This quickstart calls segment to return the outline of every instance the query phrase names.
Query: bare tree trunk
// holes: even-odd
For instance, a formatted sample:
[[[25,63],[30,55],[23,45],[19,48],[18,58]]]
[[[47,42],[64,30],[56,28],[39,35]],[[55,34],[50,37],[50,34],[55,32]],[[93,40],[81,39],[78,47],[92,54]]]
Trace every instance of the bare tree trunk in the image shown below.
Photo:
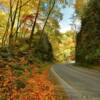
[[[41,0],[39,0],[38,5],[38,6],[35,18],[34,23],[32,27],[31,33],[29,41],[29,44],[31,47],[31,43],[32,41],[35,28],[37,19],[39,14],[39,11]]]
[[[9,38],[6,37],[10,37],[11,37],[12,33],[12,31],[11,33],[10,31],[10,36],[7,35],[9,35],[8,32],[10,28],[10,30],[11,31],[10,27],[11,27],[12,22],[12,20],[14,24],[12,12],[12,4],[13,4],[12,0],[10,0],[10,11],[8,19],[6,26],[6,27],[2,40],[2,47],[5,46],[6,42]],[[20,9],[32,0],[27,0],[25,3],[21,4],[20,5],[19,8],[18,8],[15,10],[19,9],[22,10]],[[18,31],[21,26],[22,25],[18,25],[15,33],[14,34],[16,33],[15,39],[16,37],[17,39],[17,33]],[[17,11],[16,10],[15,17],[16,19],[16,15]],[[19,10],[19,15],[18,15],[20,18],[20,12]],[[21,3],[21,0],[20,0],[20,4]],[[17,1],[17,3],[18,3],[18,2]],[[19,21],[19,18],[18,19]],[[15,20],[15,19],[14,18],[14,20]],[[12,24],[12,26],[13,26],[13,25]]]
[[[15,22],[18,9],[19,5],[19,0],[18,0],[16,6],[15,11],[13,16],[12,7],[12,2],[10,2],[10,8],[11,20],[11,25],[9,37],[9,47],[13,42],[13,30]],[[12,0],[10,0],[10,1],[11,1]]]
[[[45,22],[41,33],[40,36],[40,40],[41,42],[42,36],[43,34],[48,20],[53,9],[55,5],[56,1],[57,0],[54,0],[53,4],[51,8],[52,9],[50,9]]]
[[[15,38],[15,42],[16,40],[18,35],[18,31],[22,24],[20,21],[21,10],[22,0],[20,0],[20,5],[18,15],[17,23],[17,27],[15,33],[14,32]]]

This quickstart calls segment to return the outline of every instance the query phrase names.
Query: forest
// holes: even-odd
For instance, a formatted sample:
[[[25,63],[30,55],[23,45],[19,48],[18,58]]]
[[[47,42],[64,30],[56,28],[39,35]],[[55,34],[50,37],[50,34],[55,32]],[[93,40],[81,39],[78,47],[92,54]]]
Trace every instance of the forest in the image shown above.
[[[57,92],[53,82],[49,79],[49,75],[50,71],[52,65],[58,63],[69,63],[74,62],[76,67],[76,65],[79,66],[87,67],[91,69],[93,68],[100,71],[100,28],[100,0],[0,0],[0,100],[56,100],[67,100],[69,97],[62,96],[63,99],[59,99],[59,96],[61,96],[61,92],[60,94],[58,90]],[[67,7],[72,7],[75,9],[74,16],[72,16],[73,21],[71,26],[72,28],[65,32],[60,32],[60,21],[62,21],[64,16],[61,10]],[[77,26],[75,22],[77,19],[81,22],[79,30],[76,29]],[[66,13],[68,12],[63,12]]]

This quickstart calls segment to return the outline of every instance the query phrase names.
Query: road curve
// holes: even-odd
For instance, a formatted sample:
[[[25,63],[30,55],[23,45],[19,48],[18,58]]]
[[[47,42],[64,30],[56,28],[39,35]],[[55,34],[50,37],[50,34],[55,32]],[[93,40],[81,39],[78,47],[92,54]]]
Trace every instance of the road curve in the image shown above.
[[[52,67],[52,71],[56,76],[61,84],[61,86],[62,84],[64,88],[67,93],[71,98],[71,100],[100,100],[100,73],[95,71],[86,69],[87,68],[76,67],[70,64],[57,64]]]

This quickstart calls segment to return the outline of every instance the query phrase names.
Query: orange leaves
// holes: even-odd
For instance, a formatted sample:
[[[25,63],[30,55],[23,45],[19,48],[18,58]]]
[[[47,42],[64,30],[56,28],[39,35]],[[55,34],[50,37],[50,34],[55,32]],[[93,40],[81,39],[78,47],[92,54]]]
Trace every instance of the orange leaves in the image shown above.
[[[19,64],[20,63],[22,65],[27,64],[27,59],[26,61],[25,57],[21,57],[20,60]]]
[[[51,82],[47,80],[47,76],[44,75],[46,74],[38,75],[36,73],[35,77],[31,78],[30,77],[27,81],[27,88],[20,92],[22,93],[19,93],[23,95],[19,95],[19,98],[26,100],[55,100],[54,95],[54,87],[51,83]]]
[[[38,75],[35,80],[36,80],[37,85],[37,89],[35,90],[37,90],[34,94],[34,96],[38,98],[38,99],[35,100],[55,100],[54,95],[54,87],[51,83],[51,82],[47,80],[47,73],[46,72],[41,75]]]
[[[55,100],[54,93],[54,87],[52,83],[48,80],[48,72],[47,70],[49,69],[45,69],[45,71],[41,74],[37,73],[37,71],[40,67],[42,65],[38,64],[33,64],[29,65],[31,64],[25,65],[29,62],[28,61],[25,57],[21,57],[21,58],[18,59],[20,60],[11,60],[10,62],[4,61],[8,64],[6,68],[7,69],[2,69],[2,71],[0,71],[1,74],[2,72],[2,75],[0,75],[0,80],[3,75],[4,75],[4,78],[2,78],[2,85],[0,82],[0,89],[2,89],[2,94],[0,91],[0,95],[5,97],[6,99],[19,100],[19,99],[22,100]],[[13,70],[22,71],[23,69],[24,68],[25,68],[23,72],[24,73],[19,76],[16,76]],[[30,72],[27,70],[29,70],[30,67],[31,73],[30,75]],[[25,84],[25,86],[23,89],[23,85]],[[12,67],[9,66],[13,65],[12,66]],[[14,65],[16,66],[13,66]],[[19,87],[21,88],[18,88]],[[3,92],[4,91],[6,92]]]
[[[76,0],[76,5],[75,6],[78,10],[83,7],[84,3],[84,0]]]
[[[32,78],[32,77],[27,80],[27,86],[28,86],[26,90],[23,92],[26,94],[21,93],[21,94],[25,95],[21,97],[23,98],[21,99],[28,100],[30,99],[28,98],[32,98],[30,100],[51,100],[55,100],[54,93],[54,87],[50,81],[48,81],[47,76],[47,72],[42,73],[44,74],[39,74],[33,73],[31,74],[36,74],[33,76],[36,76]],[[32,72],[34,72],[33,70]]]
[[[36,84],[35,80],[31,78],[26,82],[29,84]]]

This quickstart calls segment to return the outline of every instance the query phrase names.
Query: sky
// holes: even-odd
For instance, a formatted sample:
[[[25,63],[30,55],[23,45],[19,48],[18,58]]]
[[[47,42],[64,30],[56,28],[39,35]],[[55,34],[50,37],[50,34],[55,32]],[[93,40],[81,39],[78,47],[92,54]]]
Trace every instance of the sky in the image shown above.
[[[60,32],[65,32],[71,30],[71,25],[69,24],[71,24],[73,20],[72,17],[75,12],[75,9],[72,7],[67,7],[61,10],[61,11],[63,15],[63,19],[64,20],[60,21]]]
[[[63,9],[63,7],[61,11],[63,15],[63,19],[64,20],[60,21],[60,32],[65,32],[71,30],[71,25],[73,22],[73,17],[75,14],[75,8],[72,6],[69,7],[68,5],[67,7]],[[81,21],[78,19],[76,19],[74,24],[76,25],[76,31],[79,31],[81,26]],[[73,3],[74,5],[76,0],[69,0],[72,1],[72,5]]]

